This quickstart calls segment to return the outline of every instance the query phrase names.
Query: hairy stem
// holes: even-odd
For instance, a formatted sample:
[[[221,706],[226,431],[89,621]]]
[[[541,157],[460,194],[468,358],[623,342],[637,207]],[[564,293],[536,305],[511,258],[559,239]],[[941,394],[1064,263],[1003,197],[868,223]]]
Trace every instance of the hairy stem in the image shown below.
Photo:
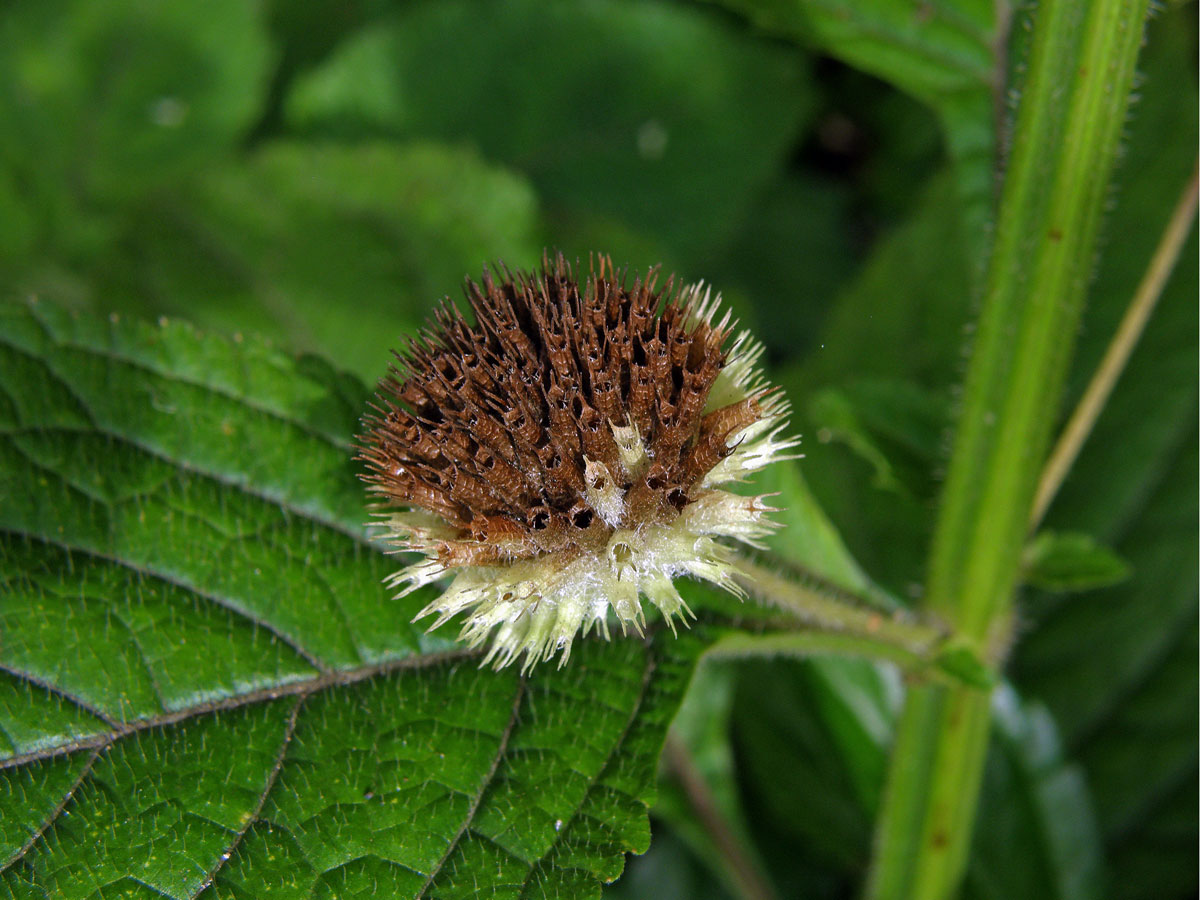
[[[743,659],[755,657],[775,657],[850,656],[894,663],[906,672],[928,674],[943,680],[940,672],[931,669],[931,660],[906,649],[884,641],[847,634],[813,630],[808,626],[803,630],[766,633],[762,634],[734,633],[723,636],[703,653],[706,659]]]
[[[806,631],[763,636],[734,635],[714,646],[714,652],[724,655],[747,655],[759,647],[764,652],[838,652],[884,659],[895,662],[908,669],[926,668],[934,661],[948,636],[942,628],[916,621],[902,613],[891,614],[860,606],[847,597],[837,597],[791,579],[766,566],[741,559],[735,579],[752,597],[786,613]]]
[[[1162,236],[1150,263],[1106,352],[1054,448],[1042,473],[1029,523],[1030,532],[1037,528],[1095,424],[1159,300],[1191,229],[1196,212],[1200,170],[1194,169]]]
[[[1021,553],[1041,467],[1048,445],[1094,259],[1096,236],[1128,103],[1148,0],[1046,0],[1037,8],[1028,71],[1018,109],[977,335],[967,375],[961,413],[931,553],[927,595],[929,607],[981,655],[996,662],[1008,648]],[[868,895],[873,900],[945,900],[956,892],[967,860],[990,724],[989,696],[967,686],[921,686],[909,691],[898,734],[879,823]]]

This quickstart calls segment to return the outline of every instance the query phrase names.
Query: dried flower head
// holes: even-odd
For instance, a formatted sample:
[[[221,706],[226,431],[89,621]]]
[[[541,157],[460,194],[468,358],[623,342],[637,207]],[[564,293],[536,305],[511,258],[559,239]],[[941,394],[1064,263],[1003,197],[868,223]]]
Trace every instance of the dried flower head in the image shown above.
[[[735,558],[721,538],[754,544],[772,528],[764,498],[739,496],[721,488],[784,456],[797,442],[783,435],[787,405],[780,393],[766,385],[755,367],[762,348],[743,333],[731,341],[729,314],[716,321],[717,299],[699,285],[677,288],[673,278],[658,289],[656,271],[632,282],[601,256],[581,279],[560,254],[535,273],[485,272],[481,284],[465,284],[474,326],[449,302],[440,308],[431,327],[409,344],[380,386],[360,452],[394,547],[424,556],[389,580],[405,593],[445,576],[454,577],[446,590],[417,616],[437,615],[433,628],[465,612],[461,639],[475,646],[492,637],[486,660],[503,667],[524,652],[526,668],[561,651],[565,663],[575,635],[597,626],[607,638],[610,609],[623,629],[644,627],[643,596],[658,608],[669,623],[689,612],[671,580],[687,574],[740,594],[733,577]]]

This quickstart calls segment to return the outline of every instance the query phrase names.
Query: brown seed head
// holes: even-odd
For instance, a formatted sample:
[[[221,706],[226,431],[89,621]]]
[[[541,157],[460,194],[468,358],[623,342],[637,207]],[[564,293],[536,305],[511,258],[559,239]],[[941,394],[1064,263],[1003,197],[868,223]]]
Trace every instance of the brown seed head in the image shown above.
[[[440,614],[435,627],[461,611],[469,614],[463,637],[476,644],[495,634],[489,658],[505,664],[525,651],[528,666],[561,650],[565,660],[575,633],[597,625],[607,633],[607,613],[640,629],[644,595],[670,618],[686,609],[671,579],[687,573],[735,591],[729,554],[718,538],[754,543],[771,528],[763,498],[744,498],[720,488],[780,458],[796,441],[781,436],[787,403],[754,369],[760,348],[744,334],[730,344],[729,316],[714,323],[716,303],[697,286],[680,288],[671,277],[660,287],[657,270],[633,279],[601,255],[582,277],[559,253],[536,273],[485,272],[480,284],[465,283],[473,324],[451,303],[442,304],[431,327],[408,344],[382,382],[360,441],[371,488],[381,502],[396,549],[418,551],[425,558],[396,574],[392,582],[411,590],[449,573],[456,577],[449,590],[420,614]]]
[[[675,518],[700,478],[729,453],[728,438],[760,417],[760,393],[703,415],[710,388],[724,364],[728,328],[697,317],[695,293],[683,299],[672,278],[660,287],[656,271],[632,280],[603,255],[582,280],[559,253],[536,274],[504,272],[500,282],[486,271],[480,284],[467,281],[466,294],[476,323],[472,327],[456,307],[446,304],[436,313],[436,326],[410,344],[380,386],[380,405],[369,419],[361,456],[372,470],[367,479],[386,504],[419,506],[458,528],[459,538],[444,541],[443,560],[452,565],[468,565],[580,548],[602,548],[614,530]],[[641,445],[623,455],[619,436],[637,433]],[[622,500],[604,504],[615,483]]]

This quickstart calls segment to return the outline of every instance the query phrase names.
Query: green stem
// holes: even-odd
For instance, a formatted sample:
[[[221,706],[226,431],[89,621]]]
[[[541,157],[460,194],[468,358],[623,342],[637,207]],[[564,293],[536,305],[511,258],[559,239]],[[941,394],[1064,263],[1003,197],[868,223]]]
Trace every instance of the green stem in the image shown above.
[[[927,594],[929,607],[983,657],[998,662],[1008,647],[1021,551],[1041,464],[1045,457],[1093,263],[1097,231],[1127,107],[1147,8],[1147,0],[1046,0],[1038,7],[1027,77],[1017,117],[980,321],[966,382],[962,410],[932,550]],[[990,724],[988,697],[968,687],[925,687],[910,691],[899,730],[878,830],[876,857],[867,895],[875,900],[944,900],[955,892],[965,866]]]
[[[1031,533],[1037,528],[1088,437],[1129,359],[1173,271],[1195,218],[1200,190],[1200,168],[1194,168],[1148,267],[1105,354],[1063,431],[1042,472],[1029,525]]]
[[[909,688],[897,730],[882,817],[877,828],[874,864],[866,893],[868,898],[951,898],[965,868],[990,721],[989,693],[963,686],[922,685]]]
[[[800,657],[823,656],[851,656],[891,662],[908,672],[924,672],[930,670],[931,660],[912,651],[883,641],[862,638],[854,635],[805,630],[751,634],[743,632],[731,633],[720,638],[705,651],[705,659],[743,659],[753,657],[795,656]]]
[[[709,651],[716,655],[745,655],[764,652],[845,653],[892,661],[909,670],[925,669],[935,662],[946,641],[945,630],[859,605],[846,598],[832,596],[780,574],[768,567],[744,559],[739,560],[735,577],[739,584],[758,600],[782,611],[806,630],[765,635],[730,635]]]

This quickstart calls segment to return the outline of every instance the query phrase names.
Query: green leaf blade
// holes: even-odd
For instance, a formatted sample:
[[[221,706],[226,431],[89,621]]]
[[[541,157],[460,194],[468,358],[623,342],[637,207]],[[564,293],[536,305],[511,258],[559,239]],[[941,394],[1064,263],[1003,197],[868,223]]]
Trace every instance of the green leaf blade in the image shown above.
[[[76,318],[39,304],[0,306],[0,396],[8,398],[0,441],[0,755],[0,891],[15,896],[283,896],[474,896],[485,884],[495,896],[593,896],[622,871],[624,854],[646,850],[658,752],[706,635],[583,642],[564,669],[540,668],[530,676],[478,670],[475,654],[419,632],[409,621],[426,598],[391,599],[381,581],[395,567],[365,535],[365,492],[352,467],[350,437],[366,391],[313,359],[293,360],[261,342],[204,337],[189,328]]]
[[[1046,531],[1036,536],[1025,550],[1025,581],[1039,588],[1052,591],[1080,591],[1117,584],[1128,578],[1131,572],[1130,564],[1109,548],[1100,544],[1089,535]]]

